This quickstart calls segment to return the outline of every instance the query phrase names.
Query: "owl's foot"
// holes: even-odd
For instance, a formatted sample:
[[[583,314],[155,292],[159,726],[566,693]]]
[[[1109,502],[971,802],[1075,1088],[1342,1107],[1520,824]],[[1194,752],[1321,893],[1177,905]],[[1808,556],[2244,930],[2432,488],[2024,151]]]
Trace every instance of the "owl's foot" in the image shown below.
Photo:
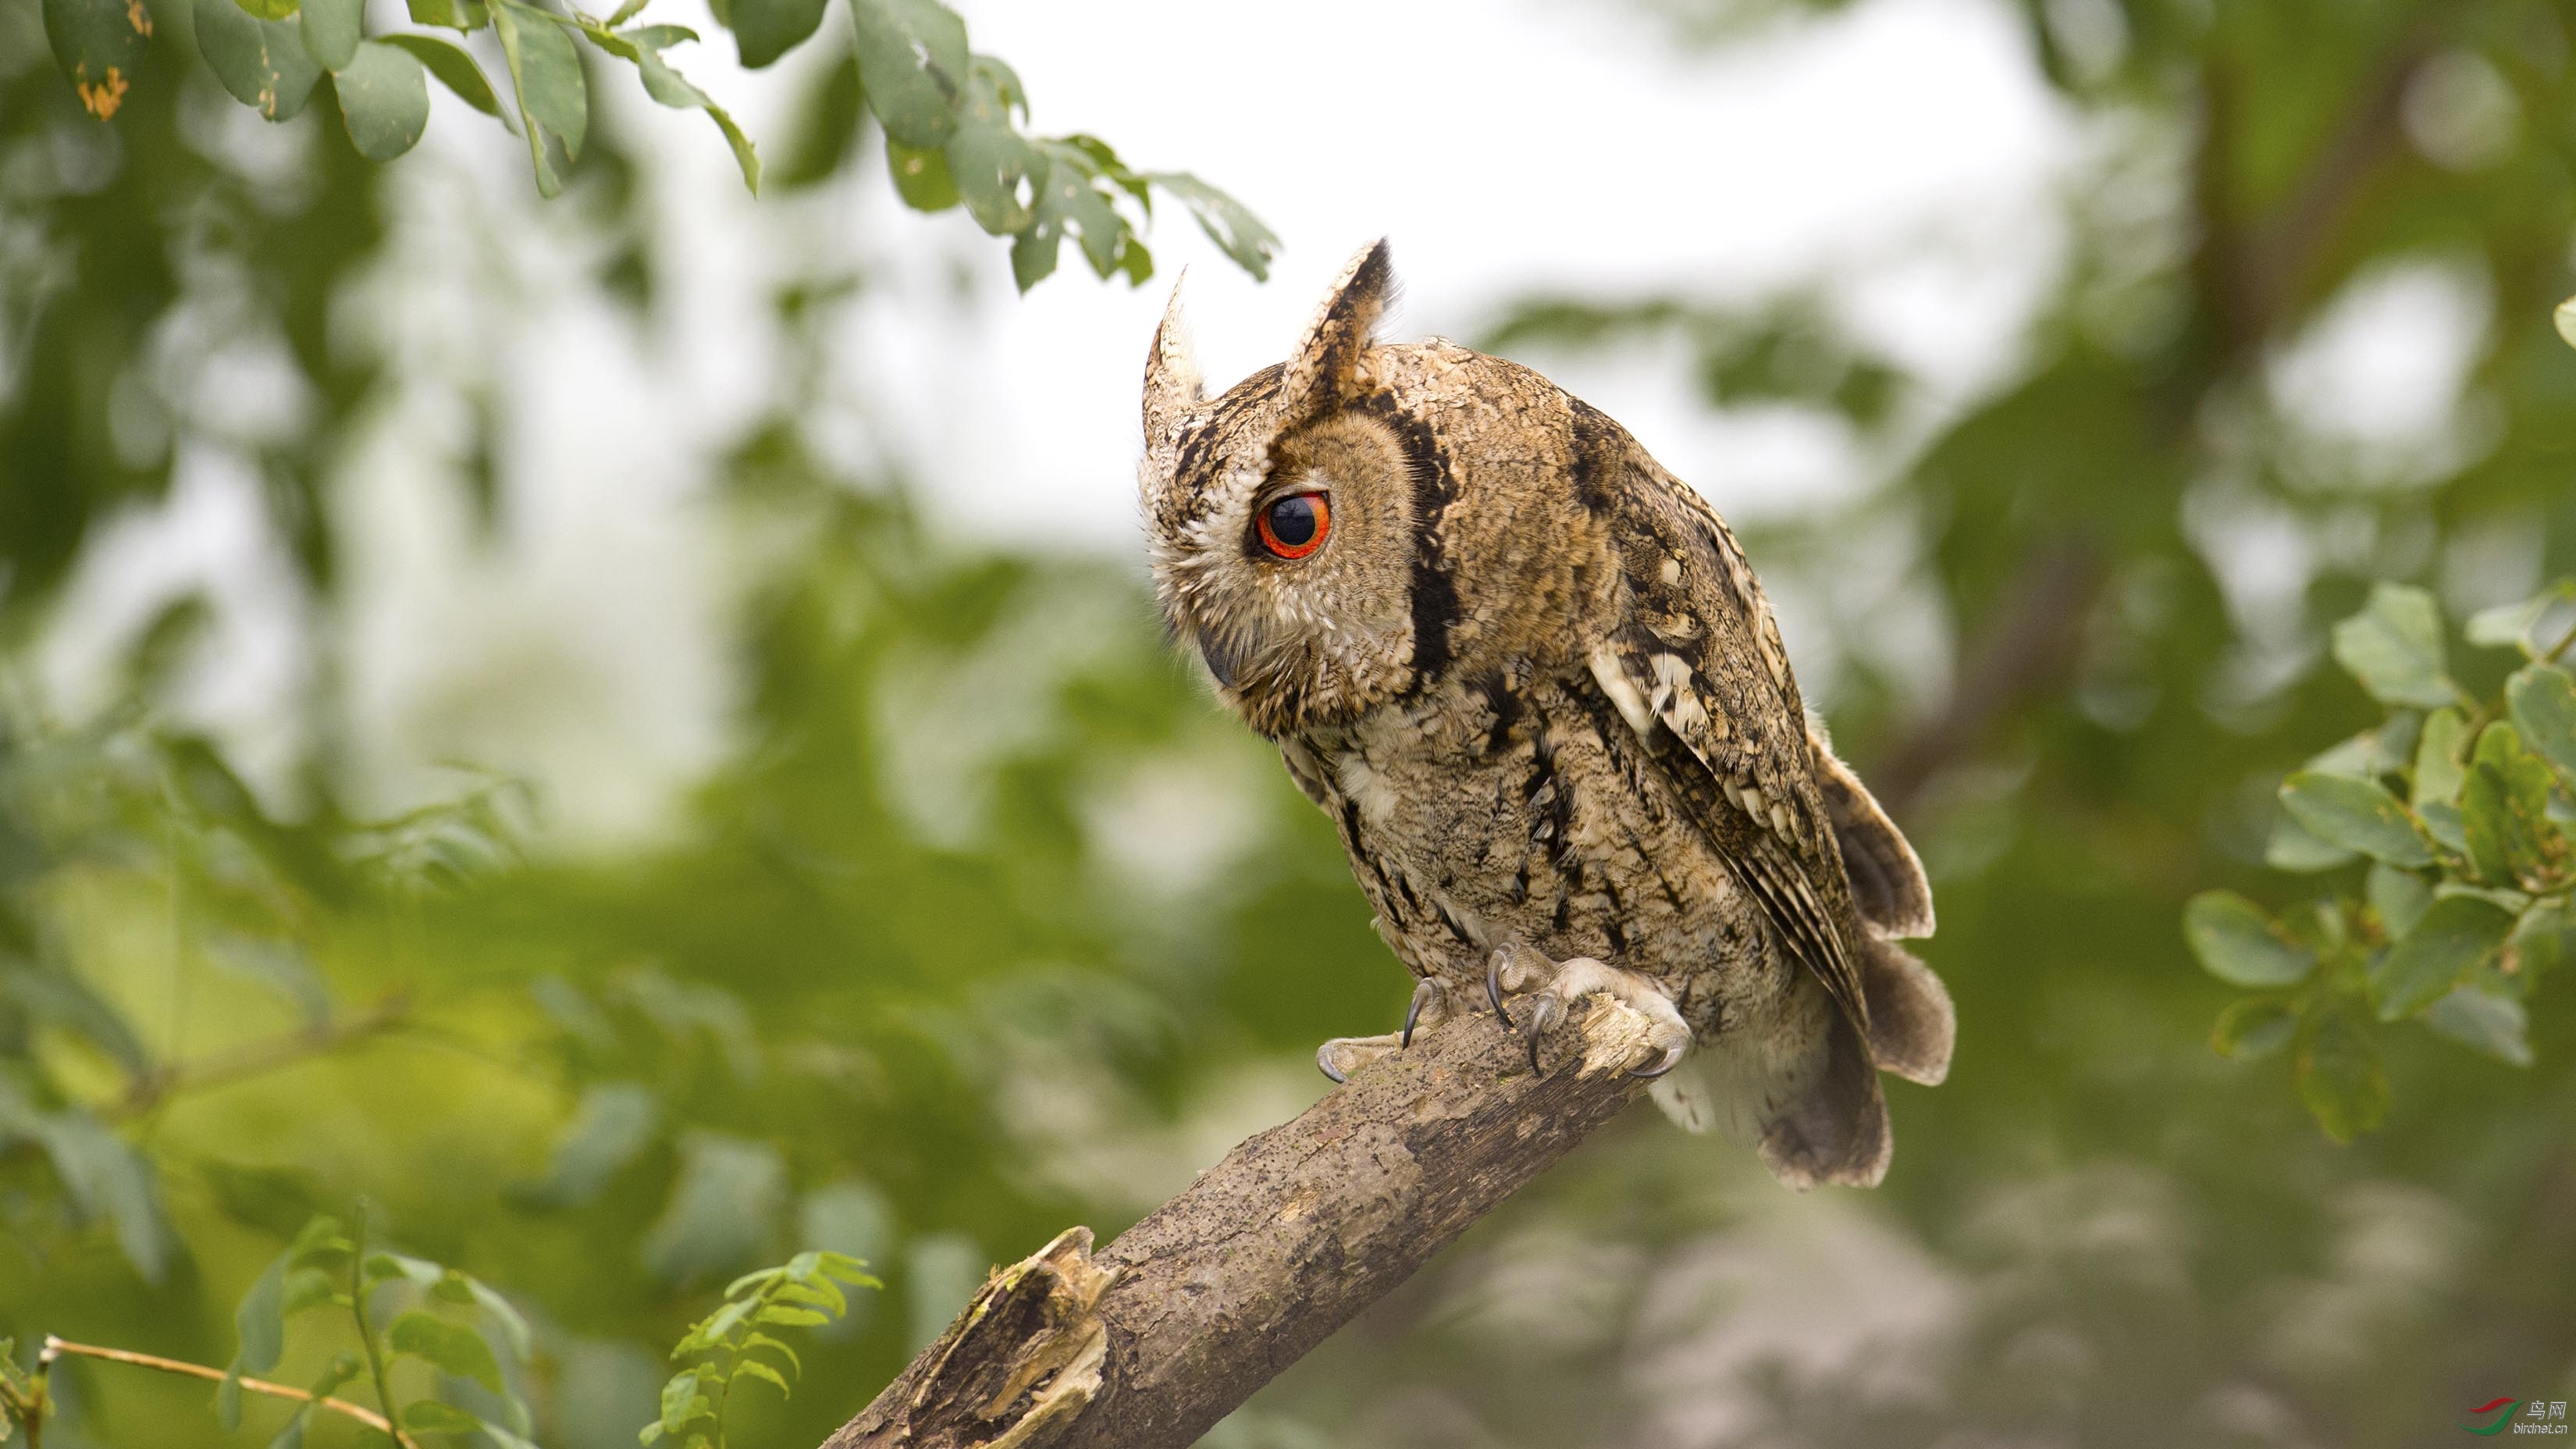
[[[1329,1039],[1318,1048],[1317,1063],[1322,1073],[1337,1084],[1346,1082],[1349,1074],[1391,1052],[1408,1047],[1417,1029],[1434,1029],[1449,1016],[1446,993],[1438,983],[1427,978],[1419,981],[1409,1005],[1401,1032],[1365,1037]]]
[[[1652,1056],[1629,1072],[1643,1078],[1660,1077],[1676,1066],[1692,1042],[1692,1032],[1663,988],[1645,976],[1581,956],[1558,964],[1531,948],[1513,941],[1491,955],[1487,979],[1487,995],[1506,1030],[1520,1030],[1527,1036],[1532,1072],[1541,1072],[1540,1048],[1543,1037],[1564,1019],[1567,1003],[1591,992],[1602,992],[1635,1010],[1650,1020]],[[1505,992],[1516,993],[1538,988],[1524,1019],[1516,1024],[1502,1001]]]

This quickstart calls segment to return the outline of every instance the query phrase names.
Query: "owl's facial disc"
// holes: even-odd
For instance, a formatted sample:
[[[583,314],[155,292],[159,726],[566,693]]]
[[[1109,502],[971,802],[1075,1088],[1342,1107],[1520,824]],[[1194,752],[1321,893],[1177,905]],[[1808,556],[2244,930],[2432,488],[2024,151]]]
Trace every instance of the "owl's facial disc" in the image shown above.
[[[1411,481],[1401,450],[1387,427],[1365,414],[1340,414],[1302,428],[1270,445],[1266,469],[1253,459],[1210,480],[1209,507],[1189,547],[1163,556],[1164,597],[1177,632],[1197,648],[1226,701],[1256,728],[1271,734],[1344,722],[1369,705],[1402,689],[1410,678]]]

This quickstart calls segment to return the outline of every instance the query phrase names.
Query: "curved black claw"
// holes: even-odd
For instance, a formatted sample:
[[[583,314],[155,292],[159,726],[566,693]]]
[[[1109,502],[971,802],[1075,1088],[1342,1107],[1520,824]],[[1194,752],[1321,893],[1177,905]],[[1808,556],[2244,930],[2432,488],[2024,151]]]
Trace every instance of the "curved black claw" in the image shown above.
[[[1399,1048],[1408,1048],[1420,1017],[1427,1006],[1439,994],[1439,988],[1427,978],[1419,982],[1410,1002],[1399,1038]]]
[[[1650,1069],[1627,1069],[1627,1076],[1649,1080],[1659,1078],[1674,1069],[1686,1053],[1686,1047],[1674,1047],[1667,1050],[1661,1061]]]
[[[1533,1074],[1544,1075],[1539,1056],[1540,1041],[1564,1016],[1564,1006],[1552,991],[1544,991],[1533,1001],[1526,1031],[1529,1043],[1529,1054]]]
[[[1513,1024],[1504,1006],[1499,980],[1499,968],[1500,954],[1490,955],[1485,983],[1489,1002],[1506,1034],[1514,1030]]]
[[[1540,1062],[1540,1035],[1534,1030],[1527,1033],[1529,1062],[1533,1076],[1544,1076],[1545,1074]]]
[[[1317,1064],[1321,1073],[1337,1085],[1347,1083],[1347,1077],[1334,1066],[1329,1057],[1329,1047],[1319,1050],[1317,1057]]]

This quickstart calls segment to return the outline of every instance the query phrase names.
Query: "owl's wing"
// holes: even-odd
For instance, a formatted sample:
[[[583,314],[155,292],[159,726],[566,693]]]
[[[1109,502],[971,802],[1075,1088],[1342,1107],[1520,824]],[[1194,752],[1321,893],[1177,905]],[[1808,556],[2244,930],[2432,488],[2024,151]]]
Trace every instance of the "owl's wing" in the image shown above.
[[[1866,943],[1850,938],[1859,920],[1805,716],[1774,619],[1729,529],[1696,494],[1631,447],[1615,539],[1628,607],[1589,660],[1594,679],[1660,762],[1682,799],[1793,954],[1818,977],[1865,1039],[1869,1033],[1869,1002],[1855,958]]]
[[[1808,733],[1815,775],[1858,909],[1865,923],[1881,938],[1927,937],[1935,933],[1935,917],[1931,892],[1922,863],[1908,841],[1849,766],[1835,754],[1823,729],[1811,718]]]

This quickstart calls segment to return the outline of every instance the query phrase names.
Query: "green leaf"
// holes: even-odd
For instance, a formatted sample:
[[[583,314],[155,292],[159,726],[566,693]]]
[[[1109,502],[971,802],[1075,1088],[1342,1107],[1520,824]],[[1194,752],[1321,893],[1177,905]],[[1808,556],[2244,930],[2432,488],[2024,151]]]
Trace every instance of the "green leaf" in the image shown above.
[[[1015,129],[1011,120],[1011,79],[1008,72],[988,57],[976,56],[971,60],[968,93],[956,111],[956,126],[945,146],[950,173],[966,211],[989,235],[1015,235],[1036,224],[1035,202],[1045,183],[1049,164],[1045,155]]]
[[[1279,239],[1255,215],[1228,194],[1187,172],[1148,172],[1146,179],[1182,201],[1207,235],[1231,259],[1258,280],[1266,280],[1268,268],[1279,247]]]
[[[295,17],[299,9],[298,0],[234,0],[244,13],[256,19],[270,21],[284,21]]]
[[[474,1330],[415,1309],[396,1318],[387,1332],[387,1343],[395,1354],[419,1358],[455,1376],[472,1380],[497,1394],[505,1392],[498,1365],[489,1345]]]
[[[468,32],[481,29],[491,23],[491,9],[486,0],[407,0],[408,13],[415,23]]]
[[[757,1350],[774,1352],[782,1356],[789,1367],[790,1372],[801,1376],[801,1359],[788,1344],[772,1336],[757,1332],[746,1334],[740,1347],[746,1353]]]
[[[2310,771],[2291,775],[2279,790],[2284,807],[2312,834],[2327,842],[2402,867],[2429,865],[2434,858],[2422,832],[2405,806],[2374,782],[2349,776]]]
[[[339,1293],[339,1284],[331,1275],[317,1268],[304,1267],[294,1269],[286,1275],[279,1301],[279,1312],[288,1318],[310,1308],[332,1303]]]
[[[274,1369],[284,1350],[283,1283],[293,1255],[292,1249],[272,1261],[241,1299],[236,1309],[237,1349],[218,1392],[218,1418],[227,1433],[237,1431],[241,1420],[239,1377],[264,1374]]]
[[[386,1251],[369,1253],[362,1266],[362,1274],[369,1284],[400,1278],[422,1288],[431,1288],[438,1284],[448,1271],[444,1266],[433,1261]]]
[[[667,1433],[678,1434],[692,1421],[714,1418],[712,1402],[699,1391],[702,1376],[699,1370],[689,1370],[673,1376],[664,1386],[661,1397],[659,1427]]]
[[[965,22],[935,0],[853,0],[850,6],[856,53],[867,102],[890,138],[916,150],[943,147],[956,131],[958,112],[966,96],[969,65]]]
[[[2384,1119],[2389,1103],[2389,1087],[2377,1049],[2365,1026],[2340,1009],[2328,1008],[2313,1012],[2302,1024],[2294,1070],[2300,1096],[2327,1135],[2338,1142],[2349,1142],[2362,1133],[2376,1129]]]
[[[1113,274],[1131,237],[1129,225],[1095,183],[1096,164],[1086,150],[1063,143],[1039,142],[1036,147],[1045,160],[1043,170],[1033,170],[1037,198],[1032,222],[1018,234],[1012,253],[1015,279],[1023,293],[1054,270],[1061,241],[1068,233],[1077,236],[1095,273],[1104,279]]]
[[[538,1445],[524,1435],[486,1419],[477,1419],[476,1424],[480,1432],[491,1439],[501,1449],[541,1449]]]
[[[549,151],[549,140],[560,146],[567,162],[577,157],[586,134],[588,111],[586,85],[578,56],[569,37],[550,19],[502,1],[490,13],[516,90],[517,106],[531,155],[532,167],[541,196],[559,195],[562,184]]]
[[[142,0],[42,0],[42,18],[50,48],[62,73],[71,81],[86,112],[102,121],[112,118],[121,105],[144,58],[154,27]]]
[[[832,1315],[815,1309],[772,1304],[761,1307],[755,1315],[755,1321],[786,1326],[811,1327],[826,1325],[832,1321]]]
[[[702,1131],[683,1140],[681,1170],[668,1205],[644,1238],[643,1262],[661,1280],[679,1283],[734,1267],[759,1255],[773,1230],[786,1194],[786,1165],[776,1150],[769,1145]]]
[[[2185,938],[2206,971],[2220,979],[2245,988],[2287,987],[2305,979],[2316,963],[2313,953],[2287,938],[2254,903],[2233,892],[2213,889],[2194,897],[2185,911]]]
[[[121,1014],[84,981],[69,972],[29,963],[6,963],[0,970],[0,1001],[12,1001],[37,1019],[87,1038],[129,1075],[140,1076],[154,1069],[153,1058]]]
[[[84,1111],[78,1109],[43,1118],[34,1132],[71,1200],[84,1218],[104,1217],[113,1229],[121,1251],[140,1276],[156,1285],[162,1280],[173,1245],[163,1217],[151,1164],[120,1137]]]
[[[2444,996],[2470,972],[2494,958],[2514,925],[2514,916],[2490,902],[2471,895],[2448,895],[2435,900],[2415,923],[2371,968],[2371,985],[2381,1020],[2393,1021],[2415,1013]]]
[[[792,1395],[792,1387],[788,1379],[766,1363],[748,1358],[743,1358],[736,1364],[737,1372],[772,1383],[784,1395]]]
[[[478,1431],[482,1425],[476,1417],[450,1405],[434,1400],[420,1400],[404,1406],[399,1420],[405,1429],[414,1432],[471,1434]]]
[[[2522,746],[2520,733],[2511,722],[2498,721],[2481,732],[2462,796],[2463,830],[2471,859],[2485,881],[2538,893],[2549,891],[2567,877],[2570,851],[2565,835],[2547,818],[2552,779],[2548,764]]]
[[[2297,1026],[2297,1016],[2285,1003],[2250,997],[2233,1003],[2222,1012],[2213,1031],[2212,1046],[2220,1055],[2241,1061],[2256,1061],[2274,1054],[2291,1041]]]
[[[2527,746],[2576,779],[2576,676],[2553,666],[2533,665],[2520,670],[2507,681],[2506,692],[2509,712]]]
[[[553,1151],[546,1178],[516,1190],[513,1195],[530,1204],[554,1207],[576,1206],[591,1201],[624,1166],[631,1162],[652,1143],[659,1123],[659,1101],[644,1085],[628,1082],[605,1082],[588,1087]]]
[[[734,33],[741,65],[751,69],[766,67],[810,37],[817,30],[825,10],[825,0],[730,0],[729,29]]]
[[[2377,699],[2386,704],[2437,708],[2452,702],[2458,693],[2444,670],[2441,614],[2430,592],[2413,586],[2382,583],[2376,585],[2364,610],[2334,626],[2332,650],[2337,661]]]
[[[381,42],[407,51],[454,94],[474,108],[501,121],[510,134],[518,134],[518,127],[471,56],[456,45],[430,36],[404,34],[383,37]]]
[[[2297,873],[2312,873],[2338,868],[2359,858],[2356,852],[2320,839],[2284,810],[2275,817],[2264,855],[2265,863],[2274,869]]]
[[[429,114],[429,100],[423,64],[407,49],[372,41],[361,44],[351,62],[334,76],[347,133],[355,150],[372,161],[389,161],[408,151],[424,133]]]
[[[2456,804],[2434,800],[2419,808],[2418,817],[2430,837],[2442,848],[2460,856],[2467,855],[2468,848],[2460,811]]]
[[[647,93],[658,103],[677,109],[699,108],[705,111],[727,140],[748,190],[758,194],[761,165],[751,141],[726,112],[665,62],[659,52],[670,45],[695,39],[695,35],[679,27],[657,26],[618,32],[592,25],[585,30],[602,49],[634,63]]]
[[[300,112],[322,72],[304,50],[299,26],[286,21],[255,19],[230,0],[196,0],[194,11],[198,48],[217,78],[236,99],[259,110],[270,121],[283,121]]]
[[[303,1449],[306,1428],[312,1410],[310,1404],[298,1407],[269,1442],[268,1449]]]
[[[2521,1002],[2469,986],[2457,987],[2432,1005],[2425,1014],[2425,1022],[2434,1030],[2476,1050],[2519,1067],[2530,1068],[2534,1059],[2527,1037],[2529,1019]]]
[[[944,152],[937,149],[917,149],[904,146],[889,135],[886,142],[889,171],[898,194],[907,205],[924,212],[935,213],[959,204],[960,197]]]
[[[476,1306],[498,1325],[514,1356],[524,1364],[532,1357],[533,1337],[530,1326],[522,1314],[502,1295],[478,1279],[462,1274],[451,1275],[462,1280]]]
[[[2403,935],[2414,927],[2433,900],[2432,888],[2421,877],[2382,863],[2374,863],[2366,878],[2366,895],[2379,917],[2383,931],[2392,939]]]
[[[2411,801],[2419,810],[2431,801],[2456,802],[2464,779],[2463,760],[2468,739],[2465,719],[2456,707],[2445,707],[2428,715],[2419,734],[2413,764]]]
[[[364,0],[302,0],[300,32],[307,54],[325,69],[337,73],[352,63],[362,37]]]

